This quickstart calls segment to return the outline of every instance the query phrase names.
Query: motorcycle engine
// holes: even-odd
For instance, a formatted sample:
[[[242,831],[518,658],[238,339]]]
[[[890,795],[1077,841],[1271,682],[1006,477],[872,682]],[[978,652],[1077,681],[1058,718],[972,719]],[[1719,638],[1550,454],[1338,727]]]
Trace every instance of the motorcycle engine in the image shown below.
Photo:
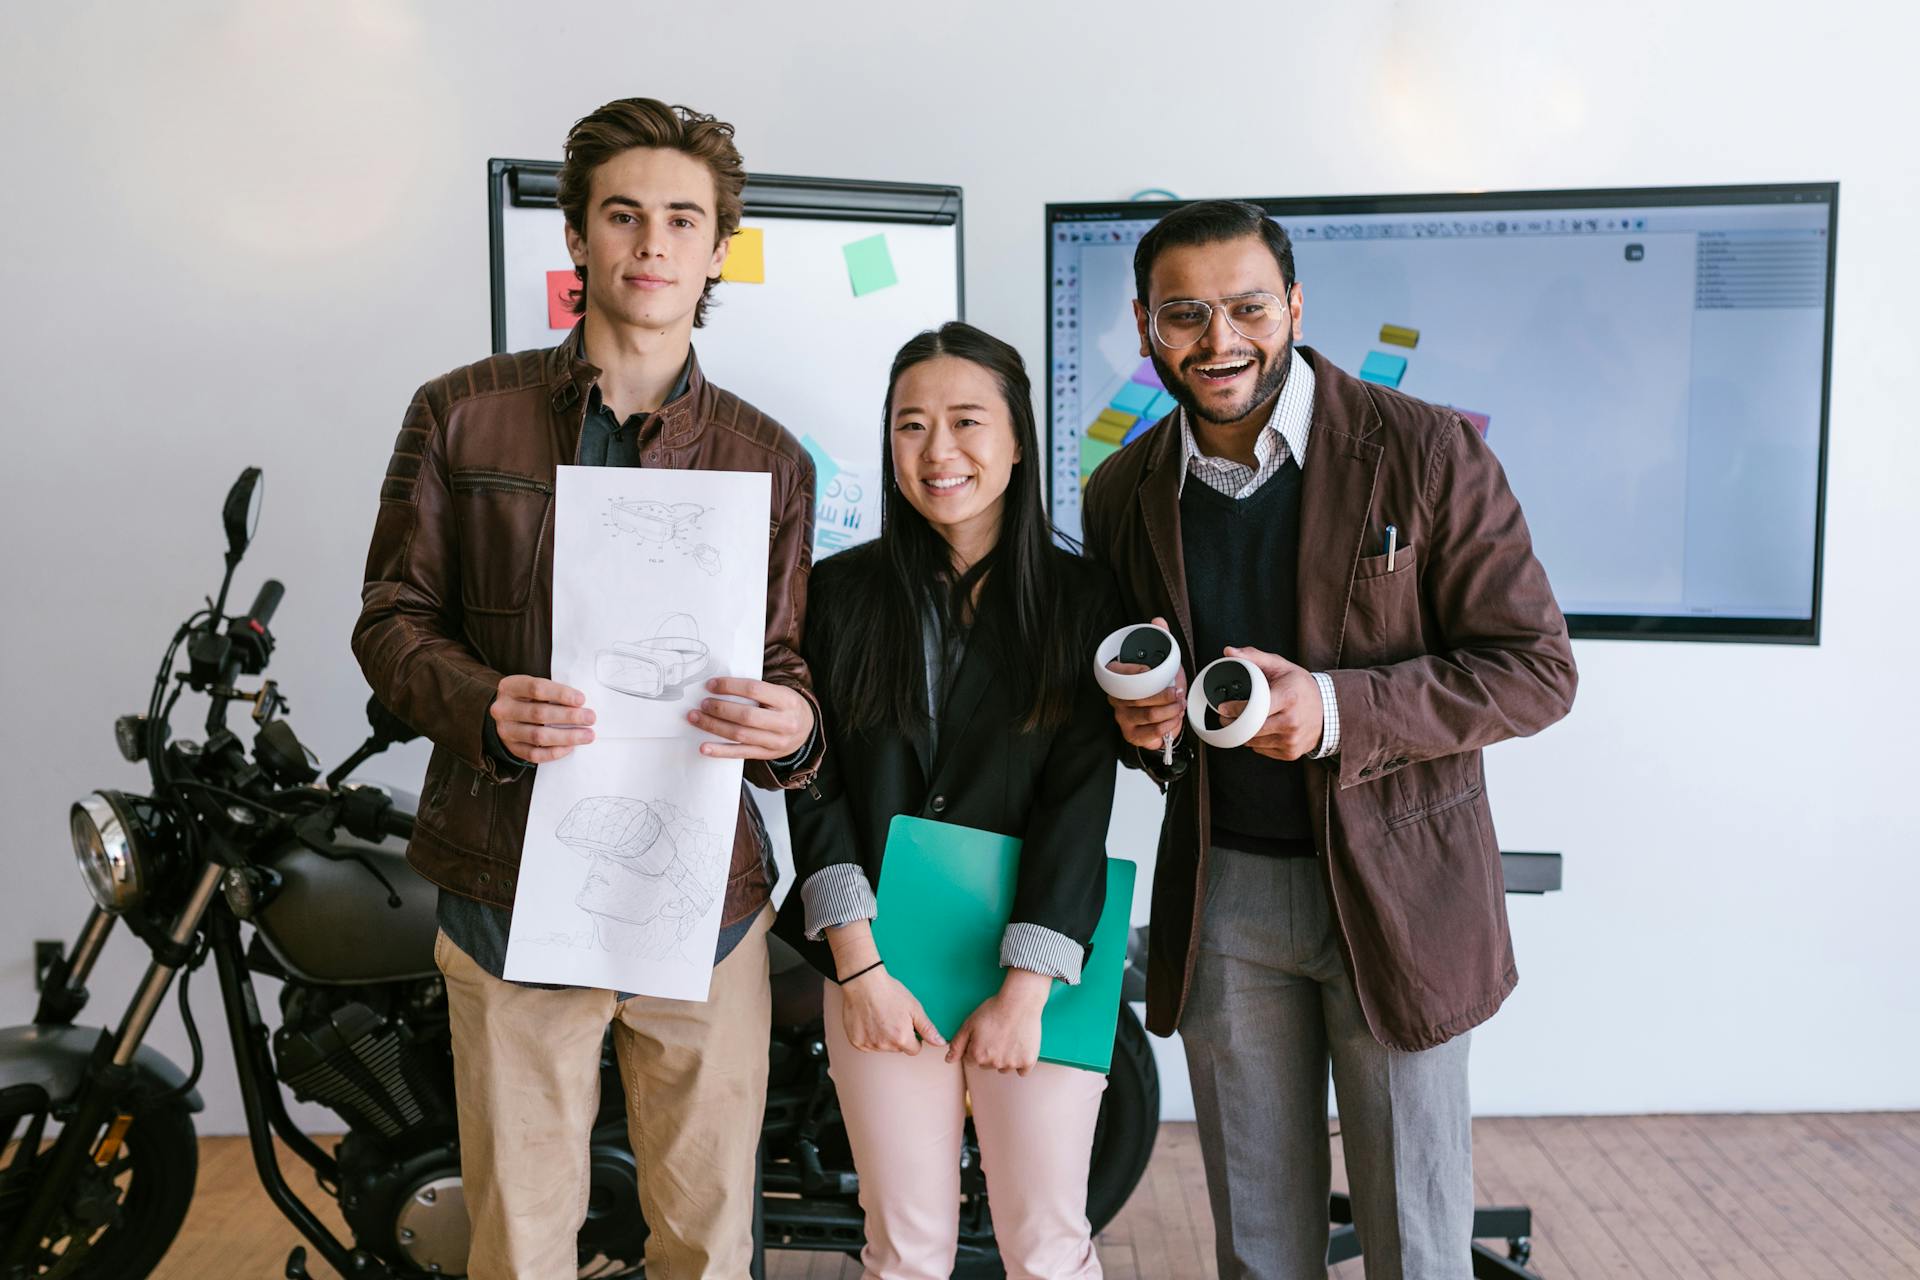
[[[318,1102],[339,1114],[353,1129],[393,1140],[419,1130],[453,1124],[451,1058],[443,1004],[437,1001],[437,979],[415,985],[330,988],[290,983],[282,993],[283,1024],[272,1040],[278,1076],[300,1100]]]
[[[470,1238],[455,1119],[451,1048],[443,990],[437,978],[416,983],[331,988],[290,981],[282,990],[282,1026],[273,1039],[277,1075],[296,1097],[325,1105],[348,1122],[351,1130],[337,1148],[340,1206],[358,1244],[417,1275],[465,1275]],[[582,1276],[610,1277],[639,1273],[647,1229],[639,1211],[637,1178],[626,1130],[620,1085],[609,1052],[602,1068],[602,1112],[588,1141],[589,1205],[579,1236]]]

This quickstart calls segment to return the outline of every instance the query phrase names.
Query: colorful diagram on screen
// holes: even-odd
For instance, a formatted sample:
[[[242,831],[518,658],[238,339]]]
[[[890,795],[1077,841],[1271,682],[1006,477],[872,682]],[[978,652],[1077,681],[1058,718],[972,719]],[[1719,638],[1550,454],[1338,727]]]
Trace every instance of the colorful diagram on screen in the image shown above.
[[[1106,405],[1085,430],[1080,441],[1080,482],[1082,489],[1094,470],[1110,456],[1135,439],[1176,407],[1176,401],[1166,390],[1151,361],[1143,360],[1130,377],[1110,396]]]
[[[1398,389],[1408,370],[1410,361],[1407,356],[1375,350],[1366,355],[1357,374],[1361,379],[1392,388]],[[1417,348],[1420,336],[1419,329],[1392,323],[1382,323],[1377,340],[1383,345],[1399,347],[1411,351]],[[1487,437],[1490,424],[1490,415],[1449,405],[1445,406],[1458,413],[1470,423],[1483,438]]]

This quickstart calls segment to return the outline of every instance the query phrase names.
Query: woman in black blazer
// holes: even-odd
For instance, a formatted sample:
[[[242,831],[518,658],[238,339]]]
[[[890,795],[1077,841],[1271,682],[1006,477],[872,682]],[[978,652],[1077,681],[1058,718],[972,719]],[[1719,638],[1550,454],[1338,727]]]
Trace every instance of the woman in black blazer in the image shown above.
[[[1098,637],[1117,624],[1118,603],[1103,569],[1056,546],[1042,503],[1030,384],[1017,351],[958,321],[914,337],[895,357],[885,411],[884,521],[879,539],[821,562],[813,571],[803,652],[812,670],[828,748],[814,787],[787,795],[798,884],[775,927],[830,979],[825,1012],[830,1061],[854,1153],[867,1220],[866,1274],[886,1278],[949,1275],[957,1246],[960,1142],[969,1097],[993,1199],[996,1233],[1009,1277],[1098,1277],[1085,1211],[1087,1168],[1104,1076],[1038,1061],[1041,1011],[1055,981],[1077,982],[1105,899],[1105,846],[1115,775],[1116,727],[1090,669]],[[903,813],[1019,837],[1023,843],[1013,913],[1000,945],[1005,982],[946,1044],[909,991],[889,975],[870,928],[889,823]]]

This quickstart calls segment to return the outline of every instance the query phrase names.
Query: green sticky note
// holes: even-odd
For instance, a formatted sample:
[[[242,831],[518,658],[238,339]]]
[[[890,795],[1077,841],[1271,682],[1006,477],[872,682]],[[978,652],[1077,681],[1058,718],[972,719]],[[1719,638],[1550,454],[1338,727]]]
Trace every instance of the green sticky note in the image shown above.
[[[897,284],[898,280],[884,232],[844,245],[843,249],[853,293],[857,298]]]
[[[1000,941],[1011,915],[1021,848],[1018,838],[901,815],[892,819],[878,890],[873,935],[890,972],[917,997],[941,1034],[950,1040],[974,1009],[999,989],[1004,974],[999,963]],[[1078,986],[1056,983],[1042,1017],[1041,1060],[1105,1073],[1109,1069],[1117,1022],[1136,867],[1131,861],[1108,858],[1106,900]]]
[[[1083,476],[1089,476],[1109,457],[1121,448],[1119,444],[1100,440],[1092,435],[1084,435],[1080,442],[1080,471]]]

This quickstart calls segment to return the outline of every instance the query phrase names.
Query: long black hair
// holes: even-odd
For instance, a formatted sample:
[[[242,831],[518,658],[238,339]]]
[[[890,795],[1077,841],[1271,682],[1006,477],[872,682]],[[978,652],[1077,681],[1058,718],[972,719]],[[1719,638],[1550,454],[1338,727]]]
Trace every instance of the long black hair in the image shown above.
[[[1064,557],[1044,504],[1039,473],[1048,455],[1038,441],[1027,368],[1015,348],[970,324],[955,320],[917,335],[900,348],[891,366],[881,424],[883,519],[877,548],[859,559],[864,568],[849,586],[864,605],[862,635],[839,638],[830,671],[841,723],[857,732],[889,727],[904,732],[929,719],[924,697],[923,611],[932,608],[949,634],[975,616],[997,616],[1003,625],[975,628],[969,643],[995,645],[1001,680],[1010,682],[1022,714],[1016,727],[1027,732],[1057,728],[1067,720],[1076,683],[1090,659],[1083,632],[1089,619],[1074,617],[1059,564]],[[1013,464],[1002,508],[999,537],[991,551],[963,573],[956,571],[949,544],[910,503],[893,473],[891,443],[894,392],[906,370],[942,355],[965,359],[993,374],[1005,400],[1021,460]]]

